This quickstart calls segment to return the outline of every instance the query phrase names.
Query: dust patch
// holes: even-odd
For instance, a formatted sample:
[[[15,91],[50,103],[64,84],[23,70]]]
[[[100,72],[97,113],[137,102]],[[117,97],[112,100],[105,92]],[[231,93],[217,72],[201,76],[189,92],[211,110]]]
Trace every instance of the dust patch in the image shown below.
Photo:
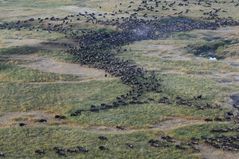
[[[85,130],[89,131],[99,133],[103,133],[124,134],[128,134],[137,132],[152,131],[168,131],[176,129],[183,127],[195,125],[199,125],[207,123],[203,120],[195,119],[191,119],[176,117],[168,117],[166,120],[154,125],[150,126],[146,128],[133,129],[133,128],[124,127],[124,129],[117,129],[116,127],[98,126],[91,126]]]
[[[200,153],[201,151],[201,156],[205,159],[238,159],[239,153],[229,152],[230,151],[225,151],[218,149],[212,147],[204,144],[205,145],[199,145]]]
[[[0,48],[7,48],[21,46],[37,46],[41,44],[41,43],[45,41],[37,39],[23,39],[25,40],[21,39],[5,39],[1,41],[0,42]]]
[[[105,71],[97,69],[86,67],[88,66],[83,66],[79,64],[68,63],[55,61],[56,60],[46,57],[40,57],[36,55],[8,55],[9,59],[13,60],[20,61],[21,64],[19,66],[27,68],[29,68],[37,70],[44,72],[61,74],[72,75],[73,75],[85,78],[105,78]]]
[[[67,6],[59,7],[60,10],[63,10],[68,12],[77,13],[87,13],[85,12],[90,13],[104,13],[102,12],[101,12],[96,9],[91,8],[87,7],[80,7],[73,5],[71,6]]]
[[[154,128],[157,128],[163,131],[167,131],[177,129],[182,127],[196,125],[204,124],[207,123],[203,120],[190,119],[182,118],[168,118],[168,119],[159,123],[155,125],[154,124]]]

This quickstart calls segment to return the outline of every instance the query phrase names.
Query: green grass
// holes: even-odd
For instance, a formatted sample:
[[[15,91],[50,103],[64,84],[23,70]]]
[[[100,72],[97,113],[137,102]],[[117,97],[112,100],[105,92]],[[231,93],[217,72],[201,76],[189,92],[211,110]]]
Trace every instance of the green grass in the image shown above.
[[[161,77],[162,81],[162,93],[170,97],[175,98],[178,96],[180,96],[186,99],[191,99],[196,96],[201,95],[202,95],[205,100],[210,103],[223,102],[224,99],[230,91],[234,91],[230,88],[226,87],[224,87],[213,81],[206,78],[197,78],[188,76],[178,75],[158,75]]]
[[[162,91],[164,93],[158,94],[150,93],[146,96],[156,99],[158,99],[163,96],[166,96],[174,99],[178,96],[182,97],[185,99],[191,99],[195,96],[201,95],[204,97],[203,101],[204,103],[219,104],[225,106],[229,106],[228,100],[231,93],[235,92],[238,88],[236,83],[229,85],[224,85],[217,81],[219,81],[224,78],[224,74],[232,72],[233,73],[238,72],[238,68],[233,67],[228,64],[224,61],[218,61],[212,62],[206,59],[200,58],[196,58],[191,55],[185,51],[185,47],[191,43],[205,43],[204,40],[200,41],[190,39],[190,38],[201,37],[198,39],[203,39],[201,33],[194,32],[190,32],[186,33],[178,33],[171,39],[161,40],[151,41],[153,40],[146,41],[136,42],[126,47],[129,50],[119,55],[121,58],[135,61],[135,63],[139,65],[148,70],[156,71],[157,76],[161,79]],[[190,36],[189,40],[179,40],[184,36]],[[168,48],[165,52],[164,48]]]
[[[68,54],[61,50],[42,50],[41,48],[30,46],[21,46],[17,47],[4,48],[0,49],[0,53],[3,57],[0,65],[1,99],[0,103],[2,112],[17,111],[43,110],[50,111],[56,111],[62,113],[70,113],[70,112],[80,108],[88,108],[92,104],[100,104],[103,102],[108,102],[113,100],[117,96],[126,93],[129,88],[120,83],[118,80],[94,81],[79,83],[51,83],[47,84],[41,82],[74,81],[80,81],[82,78],[71,75],[64,75],[53,73],[47,73],[18,66],[21,61],[8,59],[6,56],[11,55],[28,55],[32,54],[40,56],[49,57],[59,61],[72,62],[74,58],[73,56]],[[38,38],[40,39],[44,37],[44,33],[35,34],[27,31],[15,32],[9,35],[5,31],[2,39],[7,38],[13,39],[19,34],[24,38]],[[48,40],[56,40],[60,36],[53,34],[53,36],[44,38]]]
[[[0,3],[1,9],[4,14],[0,16],[0,19],[4,20],[21,19],[27,18],[33,16],[42,16],[51,15],[63,16],[71,11],[58,9],[65,6],[74,6],[87,7],[95,9],[95,8],[102,12],[111,12],[116,10],[129,11],[131,14],[133,11],[133,9],[137,9],[138,6],[141,2],[141,0],[135,0],[133,5],[128,2],[130,1],[106,0],[88,0],[90,1],[82,0],[79,1],[75,0],[51,0],[47,1],[43,0],[36,1],[30,0],[19,1],[15,0],[8,0],[10,1],[1,0]],[[190,13],[183,13],[182,16],[190,17],[195,18],[200,18],[204,14],[199,10],[210,11],[210,8],[202,5],[195,5],[196,2],[190,0],[190,4],[187,6],[177,6],[182,1],[177,1],[174,7],[177,11],[170,10],[172,9],[166,10],[162,10],[162,8],[158,7],[159,12],[150,12],[146,10],[138,13],[139,17],[146,13],[150,16],[169,16],[167,15],[176,16],[173,14],[181,11],[185,11],[186,9],[190,9]],[[219,12],[220,17],[227,18],[230,16],[238,20],[239,16],[237,10],[239,8],[227,2],[223,3],[216,3],[212,2],[212,8],[220,8],[228,12]],[[17,14],[12,14],[10,11],[15,8]],[[154,3],[148,1],[149,7]],[[129,4],[133,7],[128,8]],[[102,6],[101,10],[98,6]],[[5,12],[11,13],[7,15]]]
[[[150,127],[163,121],[168,117],[173,117],[190,118],[199,119],[212,118],[218,116],[223,116],[225,110],[213,109],[203,110],[199,110],[194,108],[178,106],[173,105],[153,104],[146,104],[142,105],[131,105],[124,107],[110,110],[98,113],[89,113],[91,112],[83,113],[81,116],[72,118],[73,120],[77,120],[78,123],[86,125],[93,125],[91,126],[97,125],[102,126],[102,125],[115,127],[115,126],[119,125],[127,127],[136,128],[145,128]]]
[[[75,81],[80,80],[80,77],[75,76],[71,75],[64,75],[53,73],[46,73],[36,70],[26,68],[22,67],[19,67],[15,65],[10,64],[6,64],[2,63],[4,64],[0,64],[0,83],[17,82],[46,82],[65,81]]]
[[[118,95],[124,94],[128,88],[120,83],[118,80],[106,81],[96,81],[92,80],[94,81],[80,83],[78,84],[74,83],[64,84],[59,83],[59,84],[43,84],[11,83],[4,83],[0,85],[1,96],[0,97],[0,108],[1,112],[21,111],[40,110],[52,111],[53,112],[68,113],[74,109],[83,108],[89,108],[91,104],[99,104],[103,102],[107,102],[112,100]]]
[[[235,50],[238,46],[238,40],[239,40],[237,36],[238,31],[238,27],[226,27],[228,28],[223,28],[216,30],[205,30],[207,31],[199,30],[194,30],[189,32],[175,33],[171,36],[173,36],[172,41],[179,41],[188,45],[187,47],[187,51],[188,53],[192,53],[197,56],[200,56],[208,58],[208,57],[213,56],[217,57],[219,59],[223,59],[232,57],[234,58],[238,58],[238,52]],[[212,52],[211,55],[207,53]],[[228,31],[223,31],[226,30]]]
[[[38,51],[36,54],[40,56],[47,57],[48,57],[57,61],[66,62],[70,63],[75,62],[75,56],[66,52],[61,50],[57,51],[51,50],[49,51],[46,50],[42,51]]]
[[[50,33],[47,31],[39,29],[39,31],[31,30],[33,31],[31,31],[27,29],[22,28],[20,31],[13,29],[12,30],[2,29],[0,31],[1,34],[0,37],[6,40],[7,39],[17,39],[21,40],[28,39],[32,39],[47,40],[52,41],[63,38],[64,36],[65,35],[57,32],[52,32]]]
[[[10,30],[2,29],[4,30],[0,30],[0,48],[5,48],[12,49],[8,47],[13,47],[13,48],[17,46],[29,45],[28,47],[33,43],[32,45],[35,45],[42,42],[53,41],[64,39],[64,35],[60,33],[53,32],[53,33],[49,33],[46,31],[41,30],[37,31],[33,30],[34,31],[30,31],[26,29],[21,29],[21,31],[18,31],[14,29]],[[1,49],[1,53],[3,51],[6,51],[6,49]],[[21,48],[17,48],[20,50],[21,50]],[[22,48],[23,50],[25,49],[23,48]],[[50,36],[48,35],[50,34]]]
[[[15,0],[11,0],[5,1],[6,0],[1,0],[0,2],[0,6],[2,13],[2,15],[0,15],[0,20],[7,21],[17,20],[22,19],[26,19],[30,17],[41,17],[50,16],[63,16],[70,12],[61,9],[59,8],[69,5],[78,5],[85,6],[80,4],[86,0],[79,0],[81,1],[73,0],[40,0],[36,1],[32,0],[23,0],[19,1]],[[15,10],[14,14],[11,10]]]
[[[174,103],[170,105],[159,104],[155,102],[139,105],[130,105],[97,113],[85,112],[76,117],[70,117],[70,113],[78,109],[89,109],[91,105],[111,102],[116,96],[124,94],[129,91],[129,87],[122,84],[119,79],[82,81],[79,77],[42,72],[17,66],[22,61],[3,59],[0,65],[0,111],[3,118],[6,112],[25,112],[34,111],[56,113],[67,115],[66,126],[57,125],[57,127],[50,125],[38,127],[21,127],[0,128],[0,151],[5,153],[7,158],[61,158],[51,149],[55,146],[67,148],[78,146],[86,146],[90,151],[86,154],[68,154],[67,158],[129,158],[149,159],[153,158],[166,159],[195,159],[200,157],[189,150],[178,150],[172,145],[166,148],[154,148],[149,146],[148,141],[152,139],[157,139],[162,135],[170,135],[181,141],[188,141],[193,137],[217,135],[210,132],[211,128],[227,126],[225,124],[211,123],[184,127],[164,132],[156,130],[152,131],[145,129],[156,125],[170,117],[176,117],[203,120],[207,118],[221,117],[229,109],[212,109],[200,110],[193,107],[182,106]],[[218,73],[238,72],[238,69],[231,67],[222,61],[214,62],[195,58],[193,54],[184,47],[190,46],[203,46],[207,44],[213,47],[220,56],[229,56],[238,52],[226,54],[225,50],[231,47],[235,50],[234,46],[222,43],[207,43],[215,38],[219,33],[215,32],[207,32],[193,31],[185,33],[173,33],[169,39],[153,41],[141,41],[128,46],[129,51],[119,55],[122,58],[131,60],[148,70],[154,70],[161,80],[161,87],[164,93],[145,93],[142,98],[153,98],[157,100],[165,95],[173,99],[179,96],[189,99],[202,94],[204,103],[220,104],[227,106],[230,93],[237,91],[239,87],[234,85],[228,86],[220,85],[211,75]],[[41,0],[37,1],[29,0],[22,1],[12,0],[0,0],[1,21],[10,21],[18,19],[27,19],[31,17],[38,17],[53,16],[62,17],[70,12],[63,9],[64,6],[73,5],[99,8],[98,4],[103,5],[101,11],[111,11],[121,1],[113,0],[93,1],[77,0]],[[0,30],[0,55],[4,57],[10,55],[27,55],[31,54],[53,58],[59,61],[72,62],[74,57],[57,48],[43,48],[25,45],[23,40],[54,41],[65,39],[64,34],[52,33],[41,31],[37,32],[24,29],[20,31],[10,30]],[[83,128],[98,126],[114,127],[118,125],[129,128],[140,129],[138,132],[126,133],[121,132],[102,134],[96,131],[91,131]],[[112,31],[116,28],[103,29],[106,26],[98,26],[87,24],[80,24],[72,22],[74,30],[96,30],[100,32]],[[214,4],[214,8],[230,9],[231,13],[223,13],[222,17],[231,16],[238,18],[237,8],[233,7],[229,4]],[[198,18],[201,14],[198,9],[208,9],[190,4],[191,12],[185,16]],[[168,45],[176,47],[159,53],[158,45]],[[173,10],[156,12],[148,15],[165,15],[174,13]],[[46,149],[46,155],[38,156],[33,152],[37,149]],[[106,135],[110,141],[103,142],[96,139],[100,135]],[[97,148],[102,144],[110,149],[104,152]],[[135,145],[134,149],[127,148],[125,144],[129,142]],[[18,117],[15,122],[27,120],[27,117]],[[123,11],[129,4],[122,1]],[[185,7],[176,7],[178,11],[185,10]],[[64,81],[67,83],[53,83],[58,81]],[[73,80],[80,83],[68,83]],[[140,0],[134,2],[139,5]],[[131,4],[133,9],[137,5]],[[219,35],[222,39],[227,37]]]
[[[224,64],[216,63],[211,63],[207,62],[203,63],[199,62],[198,63],[189,61],[182,61],[158,60],[154,58],[155,63],[151,63],[153,60],[142,61],[159,69],[157,73],[158,77],[162,80],[161,85],[163,93],[155,96],[164,96],[162,95],[168,96],[172,98],[179,96],[183,97],[187,99],[192,99],[194,96],[203,95],[206,101],[210,103],[214,102],[219,103],[225,101],[229,94],[235,91],[239,87],[235,85],[231,86],[222,85],[215,80],[212,74],[210,78],[210,73],[213,73],[221,68],[225,70],[230,70],[230,67],[224,67]],[[188,72],[188,74],[180,73],[182,71]],[[142,64],[140,59],[138,63]],[[209,75],[209,77],[206,76]],[[156,69],[151,69],[154,70]]]
[[[172,42],[174,41],[169,39],[163,42],[161,41],[151,41],[137,42],[133,44],[128,46],[128,51],[124,53],[119,55],[119,57],[130,60],[134,60],[137,64],[149,70],[156,70],[160,72],[176,72],[179,74],[191,74],[195,75],[199,74],[210,74],[216,71],[238,71],[238,70],[225,63],[221,61],[214,62],[204,59],[197,59],[189,55],[192,53],[187,52],[185,46],[190,45],[179,40],[180,41],[179,45],[177,42]],[[165,46],[167,48],[168,46],[174,48],[173,50],[169,49],[162,52],[160,47],[159,49],[157,45]],[[203,43],[201,41],[198,45]],[[165,58],[165,56],[168,57],[169,58]]]
[[[232,40],[224,40],[220,39],[222,40],[215,40],[211,42],[208,41],[200,45],[189,45],[189,51],[196,55],[196,56],[209,57],[215,57],[219,59],[222,59],[228,57],[228,56],[224,51],[226,48],[231,46],[232,45],[238,44],[238,41]],[[230,53],[229,55],[231,55]]]
[[[238,133],[236,132],[219,133],[215,133],[211,132],[212,129],[217,128],[228,128],[228,127],[232,128],[236,126],[237,125],[230,123],[232,124],[227,124],[209,123],[211,124],[206,124],[190,126],[177,129],[170,131],[169,134],[173,136],[179,140],[186,141],[191,141],[189,140],[193,137],[201,139],[203,137],[209,137],[215,136],[222,135],[222,134],[227,136],[234,135],[238,135]]]
[[[24,46],[22,47],[18,47],[4,48],[0,49],[0,55],[25,55],[32,54],[39,50],[39,48],[35,47],[28,46]]]
[[[24,7],[37,8],[41,7],[39,8],[53,8],[65,5],[74,4],[74,0],[47,0],[49,1],[43,0],[34,1],[32,0],[26,0],[22,1],[12,0],[4,1],[6,0],[1,0],[0,3],[1,4],[5,6],[6,7]]]
[[[75,128],[70,128],[56,127],[48,128],[40,127],[38,128],[6,128],[0,129],[0,140],[2,144],[0,146],[1,151],[5,152],[6,156],[5,158],[48,158],[52,159],[57,158],[97,158],[101,159],[110,158],[137,158],[141,159],[148,158],[173,159],[194,159],[198,158],[191,153],[190,150],[185,151],[174,149],[176,148],[172,146],[165,148],[156,148],[149,146],[148,141],[157,137],[153,134],[141,133],[137,133],[125,135],[106,135],[109,140],[107,141],[100,141],[97,137],[101,134],[96,134],[89,132],[83,131],[79,129]],[[52,150],[54,146],[57,146],[65,148],[69,148],[79,146],[83,146],[88,148],[89,152],[85,154],[70,154],[66,157],[60,157]],[[33,152],[37,149],[45,149],[47,155],[39,156]],[[107,151],[101,151],[97,148],[102,145],[103,145],[110,149]],[[132,149],[127,148],[126,143],[131,143],[136,146]]]

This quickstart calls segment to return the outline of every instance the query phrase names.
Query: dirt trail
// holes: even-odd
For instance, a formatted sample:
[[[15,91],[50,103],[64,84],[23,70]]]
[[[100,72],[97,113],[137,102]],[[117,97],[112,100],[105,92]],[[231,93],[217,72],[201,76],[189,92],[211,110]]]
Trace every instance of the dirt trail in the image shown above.
[[[89,82],[94,81],[110,81],[118,79],[116,78],[110,78],[112,77],[108,78],[103,78],[104,77],[100,78],[96,78],[98,79],[94,78],[89,78],[85,79],[83,78],[82,80],[76,81],[62,81],[46,82],[29,82],[26,84],[35,85],[44,85],[48,84],[46,85],[53,84],[77,84]]]
[[[203,145],[201,145],[199,146],[201,153],[203,159],[238,159],[239,157],[239,153],[232,152],[226,151],[225,151],[218,149],[212,147],[205,144]]]
[[[152,127],[147,128],[131,129],[125,128],[125,130],[121,130],[113,127],[99,126],[95,126],[85,129],[91,132],[97,133],[108,134],[129,134],[138,132],[153,131],[163,131],[165,132],[176,129],[183,127],[195,125],[199,125],[204,124],[206,123],[203,121],[198,121],[194,120],[190,121],[184,121],[184,123],[180,123],[180,121],[179,119],[175,119],[178,121],[171,120],[167,121],[165,121],[160,124],[162,126]],[[184,119],[180,120],[183,121]]]
[[[168,131],[179,128],[187,126],[196,125],[204,124],[207,123],[203,120],[189,119],[184,118],[180,118],[174,117],[176,118],[169,118],[168,120],[158,123],[160,124],[154,125],[154,129],[155,128],[159,129],[163,131]]]
[[[115,127],[105,126],[94,126],[80,125],[77,123],[67,120],[67,119],[63,121],[63,120],[60,121],[54,118],[54,114],[47,113],[39,111],[32,111],[30,112],[11,112],[3,114],[0,117],[0,128],[3,127],[10,127],[17,124],[17,123],[22,122],[26,123],[28,127],[35,127],[39,126],[39,123],[35,123],[36,119],[46,119],[48,122],[43,125],[48,126],[53,126],[56,124],[59,126],[63,127],[72,128],[79,128],[85,131],[102,134],[128,134],[137,132],[150,131],[168,131],[187,126],[198,125],[206,123],[202,120],[189,119],[181,118],[169,118],[169,119],[151,127],[145,128],[134,129],[125,127],[124,129],[119,129]]]
[[[161,122],[153,127],[149,128],[131,129],[129,128],[119,129],[115,127],[99,126],[92,126],[88,127],[84,125],[80,125],[76,123],[67,120],[63,120],[55,119],[53,114],[43,112],[39,111],[33,111],[29,112],[11,112],[0,115],[0,128],[13,127],[18,127],[18,122],[25,122],[27,127],[43,127],[56,126],[64,128],[78,128],[85,132],[99,134],[129,134],[138,132],[153,131],[163,131],[165,132],[183,127],[202,124],[207,123],[202,120],[189,119],[185,118],[178,118],[172,117],[165,121]],[[203,159],[238,159],[239,153],[224,151],[217,149],[205,144],[202,144],[197,147],[200,149],[200,154]],[[40,119],[46,119],[48,123],[40,123],[36,121]]]
[[[59,124],[63,122],[59,120],[55,120],[53,115],[51,114],[39,111],[31,111],[29,112],[9,112],[1,115],[0,118],[0,127],[7,127],[16,126],[18,123],[23,122],[31,126],[36,126],[40,124],[36,122],[40,119],[45,119],[50,123],[52,123],[54,120],[54,123],[58,123]]]

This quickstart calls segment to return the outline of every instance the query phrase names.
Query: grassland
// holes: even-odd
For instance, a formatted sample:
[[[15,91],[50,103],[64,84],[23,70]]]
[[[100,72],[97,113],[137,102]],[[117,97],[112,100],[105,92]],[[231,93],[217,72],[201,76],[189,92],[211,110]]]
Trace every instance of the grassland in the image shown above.
[[[76,128],[71,129],[65,128],[34,128],[18,129],[12,128],[14,129],[1,129],[1,138],[3,142],[8,144],[1,146],[2,150],[10,152],[9,158],[13,158],[17,156],[19,158],[24,158],[28,157],[37,158],[41,158],[41,156],[36,157],[32,150],[39,148],[43,148],[47,149],[47,155],[50,158],[60,158],[54,152],[51,147],[64,145],[66,147],[84,146],[91,150],[87,153],[83,154],[69,154],[68,157],[62,157],[65,158],[132,158],[157,158],[161,155],[163,159],[172,158],[178,158],[183,159],[196,158],[198,157],[193,155],[188,151],[189,155],[185,156],[181,150],[176,150],[172,145],[167,148],[150,148],[147,142],[150,139],[155,137],[155,134],[135,133],[127,135],[107,135],[110,141],[99,141],[96,134],[83,131]],[[105,145],[109,149],[104,152],[100,151],[97,147],[101,145]],[[126,148],[128,147],[124,144],[129,142],[135,143],[135,147],[132,149]],[[13,144],[13,141],[15,141],[18,144]],[[31,148],[30,148],[26,145],[31,145]],[[21,140],[25,138],[29,140]],[[69,136],[66,139],[65,136]]]
[[[93,104],[111,101],[118,95],[124,94],[129,89],[115,79],[102,81],[93,80],[77,83],[75,83],[82,80],[78,77],[67,75],[60,75],[52,73],[46,73],[35,70],[18,67],[19,61],[10,62],[6,60],[1,65],[1,97],[0,101],[1,105],[1,113],[3,118],[6,113],[17,112],[27,112],[38,111],[53,114],[62,114],[68,117],[64,125],[56,127],[54,125],[42,125],[34,127],[18,128],[20,127],[8,128],[1,128],[1,140],[5,141],[1,148],[6,153],[7,158],[19,158],[32,157],[41,158],[33,152],[37,149],[46,149],[46,158],[58,158],[53,149],[54,146],[63,146],[69,148],[77,146],[86,146],[90,151],[86,154],[68,154],[66,158],[93,158],[98,156],[98,158],[134,158],[138,156],[138,158],[168,158],[199,158],[200,155],[189,149],[187,154],[183,151],[175,148],[175,144],[165,148],[154,148],[148,145],[148,139],[157,138],[165,133],[161,128],[157,128],[157,125],[168,120],[180,119],[200,121],[199,123],[203,124],[204,119],[209,118],[222,117],[228,109],[212,109],[206,111],[188,107],[175,105],[166,105],[153,103],[141,105],[129,105],[129,106],[98,113],[93,113],[87,112],[78,117],[70,117],[70,113],[80,108],[88,108]],[[215,82],[209,81],[202,81],[195,79],[178,75],[176,76],[170,75],[160,76],[163,80],[163,84],[164,91],[166,95],[174,97],[178,95],[187,97],[188,96],[192,97],[203,92],[211,103],[215,99],[214,95],[223,90],[223,88],[217,87]],[[36,53],[40,56],[55,57],[56,60],[66,61],[67,54],[58,56],[57,52],[45,51],[41,51],[30,48],[22,47],[22,54],[30,55]],[[171,131],[172,136],[180,139],[185,138],[189,140],[190,136],[176,129]],[[2,49],[2,55],[14,55],[16,48]],[[24,117],[11,121],[9,125],[16,125],[16,123],[27,120],[32,117]],[[109,138],[109,142],[98,141],[98,135],[105,135]],[[118,130],[114,130],[116,126],[122,126],[128,130],[119,133]],[[100,151],[97,147],[104,145],[110,149],[105,152]],[[147,94],[146,98],[150,97],[159,98],[163,94]],[[131,150],[125,144],[129,142],[134,143],[135,148]],[[197,132],[197,136],[203,135],[197,130],[201,130],[201,126],[195,125]],[[108,131],[100,128],[103,126],[114,131]],[[63,83],[54,83],[58,81],[63,81]],[[13,142],[18,144],[11,146]],[[212,91],[212,87],[217,89]],[[74,82],[72,83],[66,83],[70,81]],[[20,145],[26,145],[21,148]],[[178,127],[178,123],[174,126]],[[84,127],[83,131],[80,127]],[[207,131],[210,134],[209,130],[210,126]],[[188,133],[187,128],[185,133]]]
[[[238,63],[238,26],[237,27],[223,28],[214,31],[204,30],[195,30],[190,32],[174,33],[164,40],[150,40],[137,42],[123,47],[128,50],[117,55],[121,58],[134,61],[138,65],[149,71],[154,71],[157,78],[161,80],[162,93],[146,93],[141,97],[146,100],[155,99],[146,104],[133,104],[97,113],[91,112],[82,112],[80,116],[72,117],[71,113],[79,109],[89,109],[91,105],[112,102],[116,97],[128,92],[131,88],[121,83],[119,79],[112,77],[78,76],[74,74],[62,74],[51,72],[46,72],[29,67],[23,67],[28,61],[12,57],[20,55],[42,57],[52,59],[57,62],[73,64],[74,56],[67,53],[65,49],[48,43],[59,43],[72,42],[62,34],[54,32],[50,34],[46,31],[40,30],[0,30],[0,152],[5,152],[5,158],[47,158],[51,159],[58,158],[116,158],[137,158],[142,159],[146,158],[175,159],[199,159],[204,157],[203,152],[199,152],[189,148],[183,150],[176,147],[176,143],[170,143],[165,147],[152,147],[149,143],[149,139],[159,139],[164,135],[169,135],[179,142],[184,143],[190,142],[192,137],[201,139],[199,145],[203,145],[202,136],[210,136],[221,135],[210,132],[214,128],[235,127],[233,123],[225,121],[221,122],[213,120],[217,118],[223,118],[226,112],[231,111],[230,95],[239,90],[238,77],[239,68],[231,63]],[[32,17],[63,17],[68,14],[84,11],[110,12],[116,8],[124,11],[131,3],[121,0],[106,0],[102,1],[96,0],[85,1],[67,0],[40,0],[36,1],[28,0],[21,1],[13,0],[0,0],[0,23],[4,21],[14,21],[20,19],[28,19]],[[168,105],[157,102],[161,97],[168,97],[173,100],[179,96],[189,100],[202,94],[202,102],[220,106],[209,109],[200,109],[193,107],[180,105],[174,102]],[[239,20],[238,8],[229,3],[212,4],[213,8],[221,8],[227,11],[219,15],[223,17],[232,17]],[[86,153],[67,153],[66,157],[57,155],[53,149],[56,146],[66,148],[73,148],[77,146],[83,146],[90,150]],[[198,18],[202,17],[200,9],[208,10],[208,8],[191,5],[189,13],[184,16]],[[198,48],[212,47],[213,53],[221,60],[213,61],[208,60],[210,56],[204,52],[197,54]],[[93,30],[105,27],[80,23],[81,29]],[[42,114],[48,117],[53,121],[38,124],[35,120]],[[160,10],[160,14],[164,16],[174,14],[172,10],[164,11]],[[140,1],[136,0],[131,8],[126,9],[131,12],[139,5]],[[40,156],[34,152],[38,149],[44,149],[46,153]],[[53,118],[57,114],[64,115],[66,119],[60,120]],[[107,136],[108,141],[102,141],[97,138],[101,135]],[[98,146],[105,146],[109,150],[101,151]],[[151,16],[159,14],[145,11],[141,15],[147,13]],[[27,123],[26,127],[19,127],[20,122]],[[37,116],[27,114],[32,112],[41,114]],[[177,6],[177,12],[186,9]],[[8,122],[9,114],[15,115]],[[133,149],[126,145],[128,143],[133,144]],[[205,119],[213,119],[206,123]],[[228,132],[223,135],[233,135]],[[117,126],[123,127],[120,131]],[[78,22],[73,27],[78,27]],[[230,41],[228,44],[225,39]]]

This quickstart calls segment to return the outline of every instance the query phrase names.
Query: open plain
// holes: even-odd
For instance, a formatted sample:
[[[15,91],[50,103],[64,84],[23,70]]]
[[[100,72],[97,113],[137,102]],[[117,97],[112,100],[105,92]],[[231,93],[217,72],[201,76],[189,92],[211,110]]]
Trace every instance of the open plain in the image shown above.
[[[239,0],[103,0],[0,0],[0,158],[13,159],[56,159],[60,158],[75,159],[214,159],[239,159]]]

